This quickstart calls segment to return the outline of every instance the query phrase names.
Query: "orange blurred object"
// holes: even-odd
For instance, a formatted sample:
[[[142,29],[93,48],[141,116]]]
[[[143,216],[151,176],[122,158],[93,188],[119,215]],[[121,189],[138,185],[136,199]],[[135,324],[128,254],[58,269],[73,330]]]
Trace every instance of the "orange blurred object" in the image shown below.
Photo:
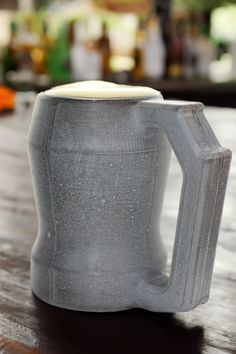
[[[15,103],[16,93],[12,90],[6,87],[7,86],[1,86],[0,84],[0,112],[4,111],[5,110],[13,110],[15,107]]]

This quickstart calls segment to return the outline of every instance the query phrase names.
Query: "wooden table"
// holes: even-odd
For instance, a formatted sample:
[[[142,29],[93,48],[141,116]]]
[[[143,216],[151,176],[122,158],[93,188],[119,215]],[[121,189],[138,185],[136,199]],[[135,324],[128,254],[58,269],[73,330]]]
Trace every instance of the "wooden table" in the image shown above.
[[[236,158],[233,159],[220,233],[210,298],[209,302],[188,313],[173,314],[163,314],[153,313],[138,309],[124,312],[102,314],[67,311],[47,305],[32,295],[30,288],[29,266],[30,250],[37,232],[37,223],[26,150],[27,131],[32,110],[19,107],[15,114],[0,115],[0,280],[0,353],[8,354],[39,353],[49,354],[60,353],[71,354],[75,353],[82,354],[98,353],[105,354],[161,354],[236,353],[236,252]],[[236,152],[236,109],[206,108],[206,114],[221,143]],[[174,191],[172,197],[163,217],[164,232],[169,232],[175,218],[178,192]],[[170,178],[174,179],[175,167]]]

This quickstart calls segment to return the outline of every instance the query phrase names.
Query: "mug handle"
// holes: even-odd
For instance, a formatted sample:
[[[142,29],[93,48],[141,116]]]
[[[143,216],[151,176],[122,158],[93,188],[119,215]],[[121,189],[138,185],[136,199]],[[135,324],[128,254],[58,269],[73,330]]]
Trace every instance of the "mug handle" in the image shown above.
[[[187,311],[208,300],[218,234],[231,158],[231,151],[222,147],[217,140],[203,113],[203,104],[192,102],[151,99],[139,101],[139,110],[142,128],[157,128],[162,130],[166,135],[176,155],[181,167],[183,175],[183,184],[181,194],[170,278],[165,286],[159,286],[146,280],[140,285],[139,290],[143,307],[155,311],[175,312],[180,311]]]

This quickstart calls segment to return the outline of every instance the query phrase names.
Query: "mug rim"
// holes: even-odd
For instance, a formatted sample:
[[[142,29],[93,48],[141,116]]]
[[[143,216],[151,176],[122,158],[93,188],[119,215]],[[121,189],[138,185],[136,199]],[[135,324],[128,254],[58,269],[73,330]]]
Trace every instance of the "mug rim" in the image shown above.
[[[91,102],[96,101],[113,101],[117,102],[122,101],[139,101],[153,99],[162,99],[163,97],[160,91],[158,91],[158,95],[154,96],[143,96],[123,97],[84,97],[74,96],[70,96],[54,95],[56,94],[51,95],[43,91],[37,94],[39,95],[37,96],[53,99],[53,98],[58,99],[67,99],[75,101],[87,101]]]

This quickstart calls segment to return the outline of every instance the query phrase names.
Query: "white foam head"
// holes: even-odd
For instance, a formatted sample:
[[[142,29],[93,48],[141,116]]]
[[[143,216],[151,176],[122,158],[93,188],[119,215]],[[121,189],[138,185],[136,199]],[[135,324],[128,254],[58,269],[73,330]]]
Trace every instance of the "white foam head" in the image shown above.
[[[83,82],[78,82],[60,86],[58,86],[44,92],[46,94],[51,96],[68,97],[72,97],[80,99],[119,99],[126,98],[124,99],[132,98],[136,98],[155,97],[160,96],[160,92],[149,87],[137,86],[121,85],[109,82],[101,81],[81,81]]]

